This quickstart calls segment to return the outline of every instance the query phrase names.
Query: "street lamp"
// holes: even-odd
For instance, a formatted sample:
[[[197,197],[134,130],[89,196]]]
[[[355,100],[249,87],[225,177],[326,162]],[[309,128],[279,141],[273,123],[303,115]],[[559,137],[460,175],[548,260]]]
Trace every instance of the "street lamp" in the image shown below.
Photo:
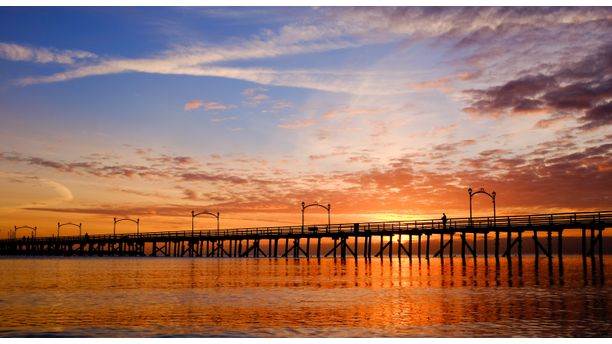
[[[327,206],[325,206],[315,202],[306,206],[305,202],[304,202],[301,203],[302,207],[302,223],[301,230],[303,235],[304,231],[304,213],[306,208],[313,206],[317,206],[327,210],[328,214],[328,224],[327,229],[328,233],[331,229],[330,222],[330,209],[331,207],[329,203]]]
[[[192,210],[191,214],[192,216],[192,237],[194,237],[194,218],[200,215],[209,215],[215,217],[217,222],[217,236],[219,236],[219,222],[220,214],[218,211],[216,214],[205,211],[197,213],[196,213]]]

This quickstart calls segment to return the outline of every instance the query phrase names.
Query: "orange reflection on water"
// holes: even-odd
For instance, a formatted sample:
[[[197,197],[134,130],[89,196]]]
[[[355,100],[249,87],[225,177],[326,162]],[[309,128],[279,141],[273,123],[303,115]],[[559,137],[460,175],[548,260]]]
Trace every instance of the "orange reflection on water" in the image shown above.
[[[605,284],[599,261],[593,267],[589,261],[585,272],[580,257],[567,257],[561,272],[557,261],[541,260],[536,271],[533,257],[524,258],[520,269],[515,258],[509,268],[504,258],[496,268],[494,259],[467,260],[465,265],[456,259],[408,260],[356,260],[311,259],[93,258],[34,258],[2,259],[3,267],[0,273],[0,289],[4,291],[0,301],[0,334],[4,336],[220,336],[257,336],[272,337],[317,336],[330,337],[344,336],[608,336],[610,319],[607,309],[612,293]]]

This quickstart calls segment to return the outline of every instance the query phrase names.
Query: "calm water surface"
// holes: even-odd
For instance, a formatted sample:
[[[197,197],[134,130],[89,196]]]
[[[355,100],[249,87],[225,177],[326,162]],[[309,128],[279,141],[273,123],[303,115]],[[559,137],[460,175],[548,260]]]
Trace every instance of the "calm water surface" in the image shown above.
[[[349,260],[345,263],[331,259],[277,259],[127,258],[10,258],[0,259],[0,337],[44,336],[117,337],[182,336],[262,337],[490,337],[494,336],[549,337],[608,337],[612,335],[611,321],[612,289],[604,278],[612,276],[612,256],[603,259],[603,270],[598,260],[588,260],[585,268],[581,257],[565,258],[561,272],[557,260],[551,266],[542,258],[536,271],[534,258],[524,258],[522,269],[514,258],[510,267],[504,258],[498,270],[494,260],[468,260],[464,267],[459,259],[409,261]]]

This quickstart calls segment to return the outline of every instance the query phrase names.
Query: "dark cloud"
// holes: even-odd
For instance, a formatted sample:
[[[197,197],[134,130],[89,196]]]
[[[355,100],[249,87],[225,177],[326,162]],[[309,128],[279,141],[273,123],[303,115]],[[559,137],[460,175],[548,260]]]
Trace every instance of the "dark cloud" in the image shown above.
[[[465,140],[435,145],[431,148],[431,152],[428,154],[430,159],[440,159],[459,152],[459,150],[461,147],[473,145],[477,143],[477,141],[473,139],[467,139]]]
[[[550,74],[540,74],[523,76],[501,85],[481,90],[470,90],[465,92],[471,97],[471,103],[464,111],[480,115],[496,117],[506,115],[513,115],[529,113],[537,113],[545,111],[553,115],[550,119],[540,121],[535,127],[546,127],[553,122],[573,116],[583,123],[579,129],[589,130],[612,124],[612,107],[609,102],[612,95],[612,44],[601,47],[594,53],[577,62],[568,65],[562,66]]]
[[[491,149],[493,150],[488,150],[482,151],[478,154],[483,157],[503,156],[510,154],[511,152],[507,150],[497,149]]]
[[[17,153],[0,153],[0,160],[26,163],[31,165],[44,167],[67,173],[73,173],[81,175],[89,175],[104,178],[131,178],[138,177],[146,179],[171,179],[185,181],[202,181],[214,183],[243,184],[249,183],[262,184],[268,184],[272,182],[260,179],[248,179],[233,175],[223,174],[218,174],[202,171],[194,168],[197,164],[193,158],[182,156],[172,156],[164,155],[156,157],[144,158],[151,163],[147,165],[123,164],[111,164],[105,161],[68,162],[47,160],[42,158],[25,156]]]
[[[150,162],[157,163],[165,165],[171,164],[178,165],[195,165],[196,163],[194,159],[190,157],[184,156],[176,156],[163,155],[155,157],[146,157],[145,160]]]
[[[472,96],[472,104],[463,110],[467,112],[479,114],[488,116],[497,117],[504,112],[519,113],[524,113],[528,111],[540,110],[544,104],[544,102],[535,98],[541,95],[545,90],[558,85],[552,76],[538,75],[533,76],[528,76],[513,80],[501,86],[494,87],[484,90],[471,90],[467,92]]]
[[[579,118],[579,121],[587,123],[580,128],[588,130],[612,124],[612,101],[601,104],[588,110],[585,115]]]
[[[249,183],[247,179],[235,176],[227,175],[222,175],[212,174],[204,172],[191,172],[189,173],[184,173],[180,175],[181,179],[184,181],[200,181],[215,182],[220,181],[225,182],[229,182],[233,184],[244,184]]]

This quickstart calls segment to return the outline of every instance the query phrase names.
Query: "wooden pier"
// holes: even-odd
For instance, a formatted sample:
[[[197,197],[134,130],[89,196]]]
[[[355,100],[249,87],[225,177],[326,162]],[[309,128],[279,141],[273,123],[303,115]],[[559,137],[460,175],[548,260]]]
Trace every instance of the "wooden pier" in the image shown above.
[[[343,259],[353,258],[378,259],[391,258],[423,259],[453,257],[458,244],[462,261],[480,256],[497,260],[517,256],[521,265],[524,240],[532,240],[536,257],[543,255],[550,261],[554,258],[563,260],[563,233],[567,230],[580,230],[581,252],[583,256],[603,256],[603,231],[612,225],[612,211],[586,212],[449,219],[445,221],[438,219],[386,222],[376,222],[322,225],[225,229],[217,231],[170,231],[104,235],[21,238],[0,240],[0,255],[53,256],[148,256],[217,258],[221,257],[236,258],[241,257],[266,258],[316,258],[331,257]],[[556,247],[553,247],[553,237],[556,237]],[[489,246],[492,240],[492,251]]]

